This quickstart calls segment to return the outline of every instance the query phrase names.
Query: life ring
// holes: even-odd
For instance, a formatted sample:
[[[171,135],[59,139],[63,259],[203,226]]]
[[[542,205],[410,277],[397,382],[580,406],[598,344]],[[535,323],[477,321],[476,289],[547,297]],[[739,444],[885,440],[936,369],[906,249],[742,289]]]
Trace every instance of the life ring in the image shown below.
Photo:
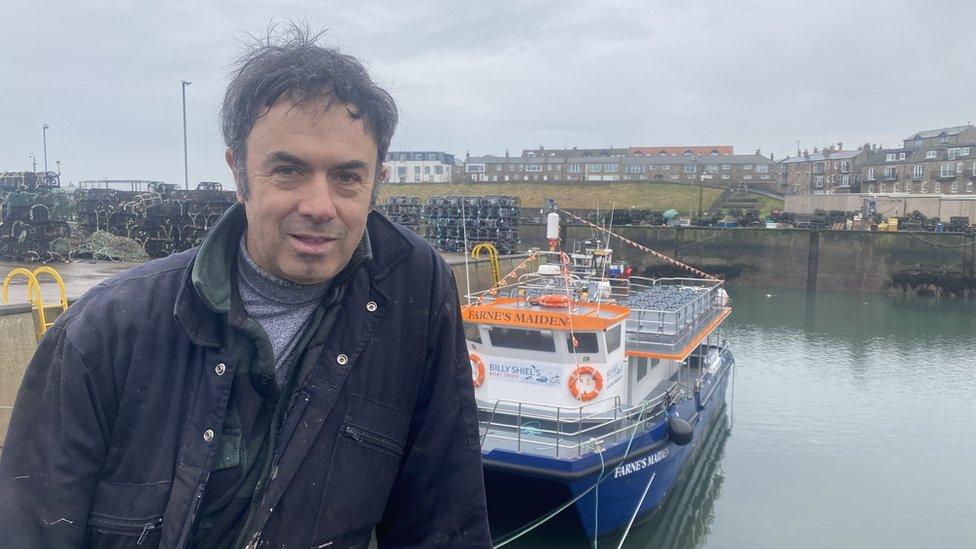
[[[568,383],[570,392],[575,399],[583,401],[589,401],[595,399],[603,389],[604,385],[604,380],[603,376],[598,370],[591,366],[585,365],[581,365],[576,368],[569,377]],[[586,386],[581,390],[580,385],[581,380]],[[587,379],[592,380],[592,386],[590,386],[590,381]]]
[[[538,301],[541,306],[548,307],[568,307],[571,302],[569,295],[555,294],[547,294],[539,297]]]
[[[470,354],[469,357],[472,370],[472,381],[475,388],[479,387],[484,383],[486,375],[486,369],[483,361],[477,354]]]

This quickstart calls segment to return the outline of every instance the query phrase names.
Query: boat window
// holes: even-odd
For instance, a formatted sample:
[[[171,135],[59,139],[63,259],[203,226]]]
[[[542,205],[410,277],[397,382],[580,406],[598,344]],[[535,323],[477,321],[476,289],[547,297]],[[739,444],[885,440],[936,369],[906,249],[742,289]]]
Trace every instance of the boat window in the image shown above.
[[[491,345],[498,347],[547,352],[555,352],[555,343],[553,337],[552,332],[547,330],[527,330],[514,328],[498,327],[493,327],[489,329],[489,334]]]
[[[639,381],[645,377],[646,377],[648,368],[647,367],[647,358],[643,357],[637,357],[637,381]]]
[[[606,332],[607,349],[608,353],[614,351],[618,349],[621,343],[621,332],[622,330],[621,325],[619,325]]]
[[[476,343],[482,343],[482,341],[479,326],[475,324],[468,323],[464,323],[463,326],[464,327],[465,339],[468,341]]]
[[[598,338],[597,333],[585,332],[567,332],[566,335],[568,349],[572,353],[581,353],[594,354],[599,353]],[[573,341],[574,335],[577,344],[575,350]]]

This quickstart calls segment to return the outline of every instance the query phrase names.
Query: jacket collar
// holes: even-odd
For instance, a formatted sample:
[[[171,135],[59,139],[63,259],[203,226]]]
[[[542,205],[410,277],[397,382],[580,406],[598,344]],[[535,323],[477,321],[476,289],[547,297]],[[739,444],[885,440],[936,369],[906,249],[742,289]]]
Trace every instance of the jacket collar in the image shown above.
[[[237,259],[237,246],[247,224],[243,204],[236,203],[225,212],[204,239],[194,258],[184,272],[174,307],[174,316],[186,335],[199,345],[219,347],[226,324],[227,315],[231,309],[233,269]],[[380,213],[374,210],[368,216],[366,229],[352,260],[336,277],[336,281],[342,283],[364,272],[375,282],[385,277],[410,254],[414,247],[403,233]]]

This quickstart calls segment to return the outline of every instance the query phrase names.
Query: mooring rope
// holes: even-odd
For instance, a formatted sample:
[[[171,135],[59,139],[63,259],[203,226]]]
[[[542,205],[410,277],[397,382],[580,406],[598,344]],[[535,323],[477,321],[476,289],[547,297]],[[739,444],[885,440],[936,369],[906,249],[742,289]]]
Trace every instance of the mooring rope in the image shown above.
[[[567,211],[557,208],[557,210],[578,221],[584,224],[613,236],[628,244],[629,244],[666,262],[677,267],[684,269],[708,280],[719,280],[716,276],[697,269],[670,257],[665,254],[658,252],[627,238],[615,233],[579,217]]]

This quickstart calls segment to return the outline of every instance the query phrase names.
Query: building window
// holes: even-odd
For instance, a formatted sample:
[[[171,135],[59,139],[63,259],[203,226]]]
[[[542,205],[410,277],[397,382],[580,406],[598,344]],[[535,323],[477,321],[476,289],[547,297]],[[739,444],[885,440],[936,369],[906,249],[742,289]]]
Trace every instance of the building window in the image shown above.
[[[721,178],[724,180],[729,180],[731,177],[731,175],[729,174],[722,174]]]
[[[670,179],[675,181],[679,180],[679,175],[677,174],[672,174],[670,177]]]
[[[814,184],[815,188],[823,188],[825,179],[823,175],[819,175],[814,177]]]
[[[744,170],[751,170],[753,169],[753,165],[751,164],[747,164],[743,165],[743,167]]]
[[[581,165],[579,164],[569,164],[567,168],[567,172],[572,173],[580,173],[581,169]]]
[[[609,163],[604,165],[604,172],[607,173],[613,173],[617,172],[619,168],[619,164],[611,164]]]
[[[958,193],[958,183],[957,181],[953,181],[951,185],[951,193]]]
[[[761,174],[765,174],[769,173],[770,169],[770,168],[769,164],[759,164],[757,165],[756,166],[756,172]]]
[[[955,164],[947,162],[940,164],[940,177],[946,178],[955,177]]]
[[[889,166],[884,168],[884,172],[883,177],[887,180],[891,180],[896,179],[897,175],[897,168],[893,166]]]
[[[906,158],[906,154],[905,152],[901,152],[900,154],[899,152],[899,160],[905,160]]]
[[[662,164],[664,165],[661,165],[661,170],[666,171],[670,170],[670,165],[666,164]]]
[[[930,150],[926,152],[925,159],[936,159],[938,155],[938,151],[934,150]]]
[[[940,181],[936,181],[934,184],[934,192],[937,193],[941,193],[942,191],[942,186]]]
[[[922,182],[920,189],[920,192],[923,193],[927,193],[927,184],[926,182]]]
[[[961,175],[964,173],[964,162],[960,161],[958,162],[957,163],[956,170],[956,174]]]
[[[868,188],[868,192],[870,193],[874,193],[875,192],[875,188],[874,184],[869,184]]]
[[[912,177],[917,180],[922,179],[924,172],[924,168],[922,164],[916,164],[913,168]]]
[[[466,173],[485,173],[485,164],[466,164],[465,169]]]
[[[958,157],[959,149],[957,148],[951,148],[947,149],[947,159],[950,160],[954,160]]]
[[[625,169],[626,173],[631,174],[635,174],[644,173],[645,169],[644,165],[640,164],[625,164]]]
[[[407,173],[407,171],[406,167],[398,167],[397,169],[397,173],[398,177],[406,177]]]
[[[917,148],[921,148],[923,145],[923,140],[920,138],[916,138],[914,142],[914,147]]]
[[[413,171],[414,175],[419,175],[421,170],[420,166],[414,166],[414,167]]]
[[[825,163],[823,162],[818,162],[814,164],[813,171],[814,174],[823,174],[825,171]]]
[[[944,144],[947,143],[948,143],[948,137],[944,136],[942,137],[940,137],[940,143]]]
[[[895,161],[897,158],[897,154],[895,153],[887,153],[885,159],[886,162]]]
[[[972,181],[968,181],[966,184],[966,192],[969,193],[973,193],[973,183]]]
[[[440,175],[444,174],[443,173],[443,166],[439,165],[435,166],[435,174]],[[498,166],[495,167],[498,168]]]
[[[884,183],[880,183],[879,186],[879,190],[881,193],[885,193],[886,192],[886,188]]]
[[[841,176],[841,182],[842,186],[849,187],[850,185],[850,176],[846,174]]]
[[[596,163],[592,163],[590,164],[586,164],[586,171],[589,173],[597,173],[602,172],[603,165]]]
[[[708,173],[717,173],[719,169],[719,165],[707,165],[706,164],[705,169]]]
[[[842,160],[840,170],[844,173],[850,172],[850,162],[848,161],[843,161]]]
[[[684,164],[684,173],[689,174],[693,174],[697,173],[697,165],[692,163],[693,164]]]
[[[893,184],[893,188],[892,192],[895,193],[899,193],[900,191],[900,186],[897,182]]]
[[[876,168],[872,167],[868,169],[867,178],[867,179],[872,181],[876,179]]]
[[[424,166],[424,174],[426,175],[430,175],[431,171],[431,167],[429,166]]]
[[[970,147],[961,147],[959,151],[959,156],[968,156],[970,153]]]
[[[529,172],[541,172],[543,167],[539,164],[527,164],[526,167],[526,171]]]
[[[721,167],[722,170],[725,171],[731,170],[731,165],[729,164],[723,164]]]

